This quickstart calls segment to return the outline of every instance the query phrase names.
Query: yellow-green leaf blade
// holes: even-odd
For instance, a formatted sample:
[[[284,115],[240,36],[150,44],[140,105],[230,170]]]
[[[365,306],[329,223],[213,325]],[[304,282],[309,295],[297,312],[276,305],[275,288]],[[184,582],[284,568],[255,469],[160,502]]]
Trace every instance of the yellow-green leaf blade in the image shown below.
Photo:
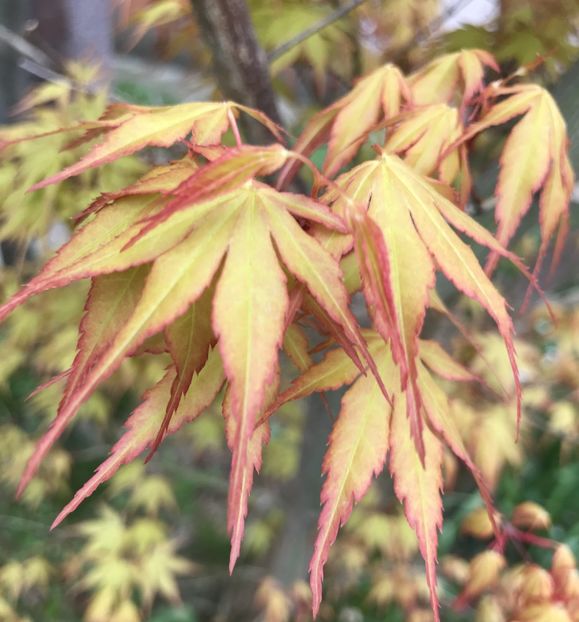
[[[330,436],[329,446],[324,459],[323,470],[327,476],[321,494],[322,509],[318,523],[318,531],[313,556],[309,565],[313,602],[313,614],[317,614],[322,596],[323,569],[328,557],[329,550],[336,538],[340,526],[344,525],[351,513],[354,504],[361,499],[367,490],[373,477],[378,475],[383,469],[389,442],[389,427],[391,407],[386,401],[374,377],[370,375],[360,377],[343,397],[339,416]],[[389,354],[384,351],[380,356],[378,367],[384,379],[388,379],[394,372],[394,365]]]

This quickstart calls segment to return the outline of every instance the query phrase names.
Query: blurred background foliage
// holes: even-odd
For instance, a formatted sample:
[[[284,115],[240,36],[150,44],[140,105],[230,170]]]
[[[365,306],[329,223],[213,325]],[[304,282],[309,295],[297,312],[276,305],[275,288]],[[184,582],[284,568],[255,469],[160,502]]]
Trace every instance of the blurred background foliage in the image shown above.
[[[40,432],[51,421],[74,350],[85,285],[37,298],[15,313],[0,329],[0,618],[4,622],[95,622],[300,621],[309,620],[309,589],[304,582],[319,502],[321,456],[331,422],[322,404],[291,403],[272,423],[272,436],[252,498],[242,559],[232,578],[228,576],[225,507],[229,461],[218,407],[164,443],[152,463],[127,465],[64,524],[49,535],[49,524],[74,491],[85,482],[119,436],[121,422],[137,403],[144,387],[163,374],[163,362],[136,355],[84,407],[76,425],[44,462],[39,474],[17,503],[13,496],[20,474]],[[445,466],[445,524],[440,547],[440,579],[444,621],[509,622],[577,622],[579,610],[559,606],[563,595],[577,603],[579,588],[573,569],[579,550],[579,416],[579,250],[575,209],[573,231],[560,266],[546,282],[556,322],[539,302],[517,317],[519,353],[526,413],[519,443],[514,440],[513,386],[505,350],[475,309],[457,297],[445,301],[470,329],[462,333],[442,316],[428,317],[425,329],[482,381],[477,384],[447,383],[465,442],[493,489],[501,519],[516,536],[502,555],[491,548],[492,530],[472,481],[449,454]],[[150,151],[35,192],[26,192],[31,185],[78,159],[87,148],[77,132],[51,135],[51,130],[98,118],[109,100],[158,105],[220,96],[210,67],[211,51],[204,46],[188,0],[115,0],[109,16],[101,0],[100,18],[111,24],[95,24],[93,43],[99,50],[100,68],[85,62],[87,44],[64,45],[74,34],[64,32],[34,0],[17,10],[9,0],[0,0],[0,13],[6,32],[0,31],[0,76],[6,86],[0,104],[0,237],[4,264],[0,276],[3,300],[31,276],[77,225],[74,217],[101,192],[114,192],[171,155]],[[478,2],[425,0],[368,0],[281,54],[278,46],[333,16],[348,3],[337,0],[249,0],[256,36],[268,55],[281,117],[290,131],[297,134],[312,113],[347,92],[356,77],[390,60],[409,71],[439,53],[469,47],[486,48],[496,56],[505,75],[522,65],[532,66],[534,79],[552,87],[579,145],[577,110],[579,1],[575,0],[501,0],[485,22]],[[389,478],[381,476],[358,508],[331,553],[320,620],[347,622],[382,620],[416,622],[431,621],[426,583],[415,540],[390,489]],[[496,173],[490,165],[500,134],[480,147],[480,161],[475,161],[475,186],[480,200],[470,206],[485,224],[493,226],[486,207]],[[531,263],[539,245],[537,219],[531,219],[515,250]],[[497,280],[517,308],[526,286],[504,265]],[[566,544],[554,556],[550,539]],[[339,396],[328,396],[329,411],[336,409]],[[43,133],[35,142],[17,139]],[[571,149],[576,168],[579,151]]]

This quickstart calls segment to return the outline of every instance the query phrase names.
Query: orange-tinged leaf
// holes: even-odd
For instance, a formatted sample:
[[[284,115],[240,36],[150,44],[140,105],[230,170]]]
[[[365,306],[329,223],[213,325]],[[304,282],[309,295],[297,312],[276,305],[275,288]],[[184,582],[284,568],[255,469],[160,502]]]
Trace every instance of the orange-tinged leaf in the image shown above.
[[[446,352],[438,342],[431,340],[420,340],[419,345],[419,350],[421,361],[431,370],[444,379],[465,382],[478,380],[477,376],[475,375],[454,359]]]
[[[97,469],[94,475],[75,495],[57,517],[52,525],[53,529],[83,502],[82,501],[92,494],[100,484],[111,478],[120,466],[133,460],[154,441],[163,418],[170,392],[175,376],[175,370],[170,370],[160,382],[146,394],[143,403],[134,411],[125,424],[126,431],[113,448],[110,456]],[[219,354],[215,349],[209,356],[205,365],[193,379],[188,391],[184,396],[169,425],[169,432],[174,433],[183,425],[197,417],[211,404],[224,382],[224,375]]]
[[[424,459],[424,445],[422,435],[422,419],[420,413],[420,397],[416,384],[415,360],[417,336],[425,311],[425,300],[421,301],[422,307],[409,308],[405,303],[426,297],[422,294],[421,276],[414,271],[416,288],[404,288],[406,301],[402,301],[399,280],[401,274],[411,266],[398,262],[396,243],[387,246],[385,231],[380,229],[367,214],[357,214],[353,221],[353,228],[362,276],[363,289],[375,326],[384,339],[389,341],[394,359],[399,366],[400,388],[408,391],[407,398],[408,415],[417,450],[421,458]],[[434,284],[434,272],[427,261],[423,275],[427,276],[426,288]],[[391,233],[403,230],[393,227]]]
[[[76,357],[67,376],[59,413],[39,442],[27,463],[18,487],[17,495],[21,494],[57,438],[62,434],[70,419],[59,416],[62,405],[82,387],[89,372],[124,326],[140,296],[147,273],[146,268],[141,267],[128,270],[122,273],[102,276],[94,279],[86,302],[84,315],[80,325]]]
[[[410,100],[410,95],[404,77],[394,65],[387,64],[361,79],[347,95],[335,105],[339,110],[332,128],[328,145],[328,151],[323,169],[326,175],[331,176],[337,173],[341,167],[353,157],[361,145],[366,139],[368,133],[381,119],[394,117],[399,113],[403,100]]]
[[[331,232],[347,233],[346,226],[342,219],[330,210],[326,204],[320,202],[299,194],[275,191],[265,184],[255,184],[259,189],[259,196],[262,203],[266,203],[271,207],[268,209],[275,209],[283,212],[288,211],[294,216],[299,219],[304,219],[322,226]]]
[[[244,184],[258,175],[266,175],[271,174],[280,168],[291,154],[280,145],[275,144],[267,147],[257,147],[245,145],[235,148],[228,149],[224,154],[196,171],[177,188],[174,193],[174,198],[161,213],[151,218],[149,223],[144,231],[154,227],[177,212],[194,204],[238,189]]]
[[[362,372],[349,353],[341,348],[337,348],[328,351],[321,361],[311,366],[303,373],[291,382],[289,387],[280,393],[272,405],[259,420],[258,425],[260,425],[265,421],[279,408],[285,403],[290,401],[304,398],[315,393],[321,393],[337,389],[345,385],[351,384]],[[368,349],[373,358],[384,346],[384,342],[377,333],[372,331],[366,336],[368,340]]]
[[[215,342],[211,325],[211,307],[214,290],[209,287],[195,303],[181,316],[165,328],[164,334],[167,347],[175,366],[176,374],[174,381],[171,387],[171,395],[166,407],[165,416],[146,460],[150,460],[163,438],[171,419],[179,404],[181,399],[189,388],[193,377],[205,364],[210,348]]]
[[[165,194],[174,190],[194,172],[199,167],[189,156],[152,169],[134,183],[116,192],[103,193],[75,218],[78,220],[84,218],[90,214],[98,211],[106,205],[126,196],[140,196],[150,194]]]
[[[361,166],[359,177],[355,170],[338,179],[339,183],[356,202],[370,201],[369,216],[357,214],[353,221],[353,229],[366,299],[376,327],[385,339],[390,339],[394,358],[400,368],[400,389],[408,389],[407,400],[408,414],[419,455],[423,458],[422,423],[420,412],[421,398],[416,382],[416,358],[418,354],[418,335],[422,326],[431,289],[435,284],[434,267],[430,256],[415,228],[408,207],[396,191],[395,181],[387,167]]]
[[[442,476],[442,445],[426,426],[423,432],[425,450],[424,465],[416,450],[406,412],[405,393],[396,394],[390,429],[390,454],[389,465],[393,477],[396,496],[403,504],[407,519],[417,536],[420,550],[426,564],[426,575],[431,597],[431,603],[436,622],[440,621],[436,579],[436,568],[438,533],[442,525],[442,503],[441,498]]]
[[[183,315],[179,317],[165,329],[165,336],[169,352],[173,360],[179,380],[179,390],[174,395],[183,394],[187,391],[194,374],[198,372],[205,363],[210,349],[215,340],[211,326],[211,307],[213,292],[212,288],[208,288],[202,295]]]
[[[385,145],[385,151],[401,155],[408,164],[416,171],[425,175],[430,175],[440,168],[444,170],[444,179],[447,183],[451,183],[458,172],[458,162],[456,148],[449,153],[447,149],[461,136],[462,130],[458,109],[441,103],[414,110],[403,115],[400,121],[389,135]],[[445,153],[443,163],[440,159]]]
[[[232,102],[236,110],[242,111],[266,127],[279,142],[283,142],[283,134],[286,133],[283,127],[274,122],[265,114],[261,110],[253,108],[237,103]]]
[[[0,308],[0,321],[31,296],[50,289],[64,286],[77,280],[120,271],[149,262],[181,241],[194,226],[215,206],[211,201],[195,206],[195,210],[183,210],[166,219],[155,228],[143,233],[142,219],[162,209],[162,201],[154,199],[147,200],[140,197],[128,197],[102,209],[66,244],[56,254],[32,280]]]
[[[304,232],[293,218],[286,212],[268,207],[268,216],[272,233],[278,250],[288,268],[307,288],[320,306],[343,332],[347,340],[359,348],[375,376],[378,376],[355,319],[348,307],[348,295],[343,282],[343,278],[337,261],[313,238]]]
[[[61,247],[54,257],[46,263],[40,273],[30,281],[15,295],[0,308],[0,319],[2,320],[18,306],[31,296],[48,289],[65,285],[75,279],[61,275],[80,262],[83,276],[78,278],[85,278],[84,261],[94,253],[110,244],[121,234],[132,227],[152,209],[151,204],[141,199],[127,199],[122,202],[120,206],[113,206],[103,210],[92,220],[82,227],[68,243]]]
[[[330,437],[328,450],[324,459],[323,470],[327,476],[321,493],[322,509],[318,523],[318,533],[310,566],[310,578],[313,597],[313,615],[317,614],[322,596],[323,569],[328,557],[329,550],[336,538],[339,528],[348,520],[354,504],[362,498],[374,477],[382,471],[388,449],[391,406],[386,401],[374,377],[369,375],[360,377],[343,397],[339,416]],[[388,379],[394,374],[394,365],[389,353],[383,351],[377,358],[379,370],[383,378]]]
[[[405,167],[402,162],[390,158],[390,169],[395,177],[397,188],[407,204],[418,232],[423,241],[440,268],[459,290],[468,296],[478,301],[495,321],[507,347],[515,381],[517,397],[517,420],[521,417],[521,392],[513,341],[513,324],[507,310],[505,301],[484,273],[473,252],[448,225],[444,217],[448,218],[454,226],[458,223],[462,224],[461,230],[467,234],[474,232],[472,236],[479,242],[486,242],[486,236],[478,235],[479,229],[474,221],[435,191],[424,180]],[[501,248],[495,241],[493,246]],[[512,256],[503,251],[506,256]]]
[[[176,105],[161,107],[149,107],[120,104],[112,105],[99,122],[91,125],[106,133],[104,141],[93,147],[90,152],[78,161],[56,174],[36,184],[32,189],[37,189],[59,182],[93,168],[134,153],[146,147],[169,147],[181,140],[191,133],[193,144],[210,145],[218,143],[229,126],[229,112],[236,108],[236,104],[229,102],[191,102]],[[259,120],[263,121],[265,117],[256,111],[251,114]],[[275,125],[269,122],[267,126],[271,128]]]
[[[270,436],[269,424],[257,427],[251,432],[247,447],[246,454],[240,454],[236,449],[239,421],[233,410],[233,406],[231,390],[227,390],[223,401],[222,409],[226,425],[226,436],[228,445],[232,453],[232,459],[229,482],[227,513],[227,528],[231,541],[229,569],[231,575],[240,553],[241,543],[244,533],[245,521],[248,511],[248,503],[253,483],[254,473],[261,469],[263,452],[263,447],[269,442]],[[279,374],[277,369],[273,379],[265,389],[264,405],[268,406],[277,393],[279,385]]]
[[[359,80],[354,89],[331,106],[314,116],[306,126],[294,147],[294,151],[307,155],[329,137],[328,150],[323,169],[327,176],[334,176],[344,164],[351,160],[370,132],[381,120],[393,118],[398,115],[404,103],[411,100],[410,91],[400,70],[392,64],[386,64]],[[283,185],[289,182],[297,169],[297,165],[289,162],[283,171],[278,184]]]
[[[304,372],[314,364],[309,353],[309,347],[306,335],[301,327],[294,323],[287,328],[284,338],[283,346],[284,350],[292,362],[300,372]]]
[[[352,383],[361,372],[349,355],[341,347],[329,351],[324,357],[322,361],[311,366],[304,373],[294,380],[289,387],[278,396],[274,405],[275,410],[286,402],[306,397],[316,392],[323,392],[337,389],[346,384]]]
[[[40,441],[35,455],[45,454],[76,414],[79,408],[100,382],[110,376],[119,366],[125,357],[146,339],[161,330],[184,312],[201,294],[208,285],[217,269],[226,250],[231,230],[235,224],[236,210],[230,210],[229,214],[218,212],[210,215],[203,224],[172,250],[159,258],[154,264],[147,278],[142,295],[125,325],[116,334],[105,350],[99,353],[98,359],[90,361],[90,369],[74,393],[65,395],[53,425]],[[24,487],[33,475],[40,459],[35,459],[23,476],[20,488]]]
[[[303,298],[302,307],[303,311],[311,315],[317,325],[318,330],[329,339],[330,343],[335,343],[341,347],[352,360],[361,373],[365,373],[366,368],[361,359],[360,354],[356,348],[343,332],[340,326],[335,323],[329,315],[312,296],[306,294]]]
[[[521,220],[528,211],[534,194],[542,189],[539,203],[540,209],[541,246],[539,266],[550,240],[568,216],[568,208],[574,181],[574,175],[567,155],[568,143],[565,122],[552,97],[546,90],[536,85],[518,85],[514,87],[498,89],[497,95],[510,95],[506,98],[492,106],[481,120],[471,125],[461,140],[468,140],[478,133],[490,127],[508,122],[515,117],[524,115],[511,132],[505,144],[500,160],[501,168],[496,189],[497,202],[495,216],[498,224],[497,239],[504,246],[508,244],[516,231]],[[498,257],[492,253],[486,270],[492,271],[496,265]]]
[[[256,458],[252,442],[256,418],[265,405],[266,389],[277,375],[278,351],[282,344],[288,300],[285,276],[279,265],[264,216],[253,198],[246,202],[230,244],[228,255],[216,290],[213,313],[213,324],[230,389],[231,399],[230,417],[234,432],[230,442],[232,453],[232,467],[230,480],[235,486],[246,480],[248,469],[253,470],[248,463]],[[244,511],[238,507],[234,524],[230,526],[232,545],[230,564],[231,570],[238,555],[243,529]]]
[[[398,318],[396,314],[394,296],[390,274],[390,259],[381,232],[372,219],[365,212],[357,212],[350,221],[354,235],[355,247],[359,265],[364,293],[375,327],[385,340],[390,342],[396,360],[400,361],[400,365],[405,365],[406,361],[403,352]],[[406,382],[408,371],[406,365],[402,372]]]
[[[194,139],[201,144],[211,144],[219,141],[229,124],[227,112],[232,106],[227,102],[194,102],[171,106],[152,108],[117,105],[118,123],[112,125],[109,119],[105,122],[106,134],[105,140],[96,146],[85,156],[62,171],[36,184],[33,189],[41,188],[79,174],[87,170],[115,160],[150,146],[169,147],[193,131]],[[199,128],[203,134],[197,138]]]
[[[340,262],[340,267],[344,276],[344,280],[348,293],[352,294],[360,290],[362,286],[360,272],[356,254],[353,252],[343,256]]]
[[[461,72],[464,89],[464,93],[463,97],[465,102],[470,102],[473,98],[483,87],[483,80],[486,67],[493,69],[495,72],[500,73],[500,68],[493,56],[488,51],[477,49],[472,50],[462,50],[459,56],[458,62]]]
[[[118,273],[114,273],[94,278],[87,299],[84,315],[79,328],[79,338],[77,346],[77,353],[69,373],[64,395],[73,393],[77,386],[82,383],[86,374],[90,368],[106,349],[112,340],[123,327],[129,318],[142,293],[145,280],[148,273],[147,267],[143,266]]]
[[[482,50],[472,49],[444,55],[436,58],[409,78],[413,98],[416,104],[421,105],[449,102],[455,98],[460,84],[463,89],[463,102],[468,104],[482,88],[485,66],[498,71],[498,67],[495,60],[489,53]]]
[[[496,513],[489,486],[482,473],[471,457],[465,445],[455,420],[448,400],[445,394],[422,364],[418,366],[418,379],[425,413],[430,426],[434,431],[448,446],[459,459],[463,461],[471,473],[478,487],[496,534],[500,533],[495,517]]]

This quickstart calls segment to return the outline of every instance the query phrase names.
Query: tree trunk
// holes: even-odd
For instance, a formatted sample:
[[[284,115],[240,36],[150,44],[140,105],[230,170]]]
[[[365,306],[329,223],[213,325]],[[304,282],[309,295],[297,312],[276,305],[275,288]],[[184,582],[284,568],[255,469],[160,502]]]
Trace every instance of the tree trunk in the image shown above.
[[[320,510],[320,493],[322,481],[321,472],[328,437],[331,430],[331,422],[324,409],[321,399],[317,394],[306,399],[306,419],[300,451],[300,463],[295,479],[286,486],[283,494],[285,519],[283,529],[277,540],[277,546],[274,552],[271,566],[273,575],[285,589],[290,589],[294,583],[307,577],[308,563],[312,555],[318,517]],[[327,398],[332,412],[338,413],[342,391],[328,394]]]
[[[261,110],[276,122],[280,121],[268,68],[267,57],[257,41],[247,6],[244,0],[191,0],[192,7],[205,42],[212,54],[215,77],[222,94],[227,98]],[[271,142],[271,135],[261,126],[249,121],[244,128],[251,142],[258,143]]]

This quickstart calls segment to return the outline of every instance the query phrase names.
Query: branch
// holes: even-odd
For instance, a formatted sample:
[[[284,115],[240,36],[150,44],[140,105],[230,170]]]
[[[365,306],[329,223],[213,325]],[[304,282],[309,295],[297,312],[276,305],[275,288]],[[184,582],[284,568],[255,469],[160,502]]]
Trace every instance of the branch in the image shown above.
[[[245,0],[190,0],[202,36],[213,57],[214,73],[221,91],[225,97],[263,111],[274,121],[279,122],[280,118],[272,85],[265,54],[257,40]],[[268,143],[272,137],[259,125],[252,124],[246,126],[250,141],[256,143]]]
[[[268,55],[268,62],[270,63],[301,43],[319,32],[348,14],[365,2],[367,0],[352,0],[348,4],[338,9],[311,27],[303,31],[295,37],[289,40],[271,51]]]
[[[44,52],[21,36],[5,27],[4,25],[0,24],[0,40],[18,52],[23,56],[31,60],[39,65],[48,66],[52,64],[51,60]]]
[[[440,29],[443,24],[457,13],[466,8],[471,4],[473,0],[457,0],[448,7],[445,11],[441,12],[439,16],[434,18],[427,26],[419,30],[413,40],[403,48],[403,53],[405,53],[424,41],[429,38],[430,35]]]

